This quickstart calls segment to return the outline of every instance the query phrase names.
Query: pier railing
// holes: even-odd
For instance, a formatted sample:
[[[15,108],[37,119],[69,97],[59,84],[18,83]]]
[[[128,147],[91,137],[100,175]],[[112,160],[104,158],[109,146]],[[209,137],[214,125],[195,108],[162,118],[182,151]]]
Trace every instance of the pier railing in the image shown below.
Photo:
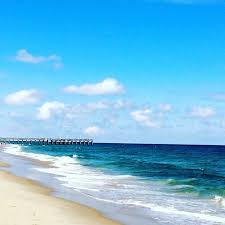
[[[0,138],[0,143],[3,144],[12,144],[31,145],[68,145],[93,145],[93,140],[91,139],[60,139],[42,138]]]

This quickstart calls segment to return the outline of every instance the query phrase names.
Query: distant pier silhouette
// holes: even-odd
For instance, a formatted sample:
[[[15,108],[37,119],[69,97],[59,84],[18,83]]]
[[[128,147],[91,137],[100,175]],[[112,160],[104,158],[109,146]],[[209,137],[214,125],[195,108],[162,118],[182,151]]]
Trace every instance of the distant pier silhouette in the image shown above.
[[[93,140],[91,139],[62,139],[42,138],[0,138],[0,143],[3,144],[11,144],[30,145],[93,145]]]

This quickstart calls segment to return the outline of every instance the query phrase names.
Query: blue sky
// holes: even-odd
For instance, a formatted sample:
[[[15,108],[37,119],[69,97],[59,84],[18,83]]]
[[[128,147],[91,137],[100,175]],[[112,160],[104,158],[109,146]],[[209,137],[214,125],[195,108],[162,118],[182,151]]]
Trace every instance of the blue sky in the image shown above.
[[[0,136],[90,137],[101,142],[176,143],[209,144],[225,144],[225,12],[225,3],[221,0],[159,0],[69,1],[55,1],[51,0],[23,1],[10,0],[0,4],[0,95],[1,99],[0,120],[1,125]]]

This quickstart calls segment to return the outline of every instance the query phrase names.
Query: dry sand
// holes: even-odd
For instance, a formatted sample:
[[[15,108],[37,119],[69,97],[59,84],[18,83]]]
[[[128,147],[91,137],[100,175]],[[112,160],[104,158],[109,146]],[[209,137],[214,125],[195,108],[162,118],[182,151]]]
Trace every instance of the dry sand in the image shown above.
[[[51,190],[47,188],[43,187],[35,182],[27,179],[15,176],[9,173],[10,172],[0,171],[0,225],[101,225],[120,225],[118,223],[106,218],[95,210],[91,208],[72,202],[51,196]],[[8,166],[5,164],[0,162],[0,166]]]

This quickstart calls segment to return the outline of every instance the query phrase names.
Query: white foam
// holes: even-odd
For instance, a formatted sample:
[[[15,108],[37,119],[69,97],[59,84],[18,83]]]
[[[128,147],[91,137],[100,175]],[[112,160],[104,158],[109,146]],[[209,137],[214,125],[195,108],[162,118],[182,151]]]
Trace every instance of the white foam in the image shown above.
[[[163,207],[158,205],[147,203],[143,203],[136,201],[131,200],[125,203],[129,204],[127,205],[132,205],[139,206],[151,209],[153,211],[169,214],[175,214],[179,216],[186,216],[192,218],[194,217],[203,220],[213,222],[221,223],[225,223],[225,217],[220,217],[212,215],[200,213],[191,212],[178,210],[174,207]]]
[[[220,206],[225,207],[225,198],[224,198],[220,196],[215,196],[214,201]]]
[[[29,152],[26,152],[22,151],[22,147],[19,145],[6,145],[8,146],[4,147],[3,151],[10,154],[15,155],[22,156],[35,159],[42,161],[47,161],[49,162],[54,161],[54,157],[49,155],[41,154],[37,154]]]

